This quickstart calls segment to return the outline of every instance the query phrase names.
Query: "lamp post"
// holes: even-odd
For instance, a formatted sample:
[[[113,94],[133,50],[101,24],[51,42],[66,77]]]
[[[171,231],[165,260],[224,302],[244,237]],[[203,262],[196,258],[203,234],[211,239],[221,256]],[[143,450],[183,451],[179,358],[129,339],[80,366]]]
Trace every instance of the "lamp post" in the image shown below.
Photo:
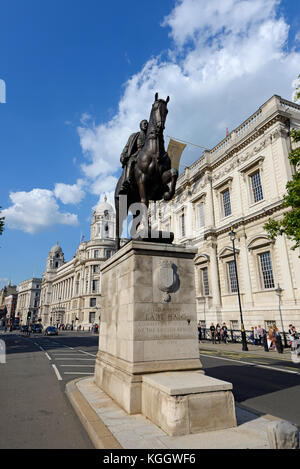
[[[282,314],[281,307],[281,296],[283,291],[278,282],[278,285],[275,291],[278,296],[279,302],[279,311],[281,323],[281,326],[284,339],[284,347],[286,348],[288,347],[287,342],[287,341],[284,329]]]
[[[239,285],[237,268],[236,257],[235,243],[236,235],[232,227],[230,232],[229,233],[230,238],[232,242],[234,259],[234,263],[236,279],[237,287],[238,298],[240,314],[241,327],[242,343],[242,350],[244,351],[248,351],[247,343],[246,339],[246,335],[244,327],[242,311],[240,295]]]

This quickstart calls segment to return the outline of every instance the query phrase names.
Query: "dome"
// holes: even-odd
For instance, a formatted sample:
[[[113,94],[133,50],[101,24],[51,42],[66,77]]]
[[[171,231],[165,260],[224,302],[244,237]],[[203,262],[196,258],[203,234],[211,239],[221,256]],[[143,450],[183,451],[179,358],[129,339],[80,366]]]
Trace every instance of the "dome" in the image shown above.
[[[107,202],[107,198],[105,195],[104,202],[99,202],[99,203],[95,208],[96,213],[100,215],[103,215],[106,211],[109,213],[114,213],[114,209],[112,205],[108,203]]]
[[[55,246],[53,246],[50,250],[51,253],[62,252],[62,248],[58,245],[58,241]]]

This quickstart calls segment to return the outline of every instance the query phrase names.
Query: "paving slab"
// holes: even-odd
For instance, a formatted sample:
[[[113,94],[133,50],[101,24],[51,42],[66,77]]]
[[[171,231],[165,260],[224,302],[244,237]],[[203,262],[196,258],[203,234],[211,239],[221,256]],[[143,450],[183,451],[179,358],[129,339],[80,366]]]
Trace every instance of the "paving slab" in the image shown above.
[[[131,449],[269,449],[267,426],[274,417],[264,416],[259,416],[236,406],[237,427],[228,429],[182,436],[169,436],[161,429],[140,414],[134,415],[129,415],[122,409],[94,383],[94,377],[89,377],[75,380],[67,384],[66,392],[76,412],[80,414],[80,418],[96,448],[109,448],[114,449],[118,448]],[[103,426],[95,426],[95,414]],[[92,426],[88,420],[88,415],[92,415]],[[87,406],[91,408],[84,416]],[[84,406],[82,400],[86,401]]]

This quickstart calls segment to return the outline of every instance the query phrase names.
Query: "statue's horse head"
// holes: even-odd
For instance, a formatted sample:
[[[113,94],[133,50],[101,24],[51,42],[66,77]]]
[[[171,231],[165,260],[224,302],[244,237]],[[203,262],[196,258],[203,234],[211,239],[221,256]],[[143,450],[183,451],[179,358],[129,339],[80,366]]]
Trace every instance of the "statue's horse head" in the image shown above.
[[[151,124],[152,124],[157,134],[162,134],[165,127],[165,123],[168,112],[167,105],[170,99],[168,95],[167,100],[159,99],[158,98],[158,93],[156,93],[155,96],[155,100],[152,106],[152,109],[149,123],[152,128]]]

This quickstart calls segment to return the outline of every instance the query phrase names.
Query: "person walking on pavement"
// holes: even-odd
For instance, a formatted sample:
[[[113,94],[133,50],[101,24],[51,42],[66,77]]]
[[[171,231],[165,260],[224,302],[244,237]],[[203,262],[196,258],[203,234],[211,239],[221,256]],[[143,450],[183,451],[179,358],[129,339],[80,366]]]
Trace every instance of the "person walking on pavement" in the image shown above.
[[[220,345],[221,341],[221,332],[222,330],[220,324],[218,323],[216,327],[216,337]]]
[[[258,330],[259,338],[258,345],[262,345],[265,333],[264,329],[260,326],[262,325],[258,325],[258,329],[256,330]]]
[[[227,343],[228,330],[225,322],[224,321],[222,328],[222,339],[225,344]]]
[[[215,338],[216,329],[213,323],[211,323],[210,330],[212,343],[215,344],[216,344],[216,336]]]
[[[201,342],[202,337],[202,333],[201,324],[199,320],[198,322],[198,327],[197,325],[198,329],[198,339],[199,343],[203,344],[202,343],[202,340]]]
[[[260,338],[260,334],[259,334],[257,326],[255,326],[254,329],[254,341],[255,345],[259,345]]]

